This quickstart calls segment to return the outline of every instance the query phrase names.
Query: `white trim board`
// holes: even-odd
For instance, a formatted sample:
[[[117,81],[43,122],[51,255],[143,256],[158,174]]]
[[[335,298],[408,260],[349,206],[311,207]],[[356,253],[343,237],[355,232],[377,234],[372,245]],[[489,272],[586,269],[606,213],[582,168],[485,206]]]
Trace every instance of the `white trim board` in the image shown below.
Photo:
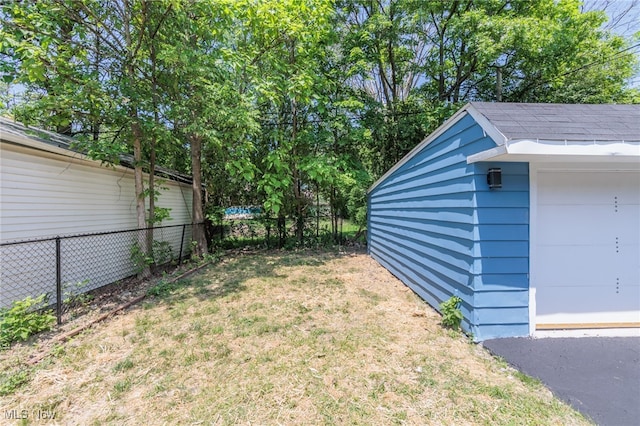
[[[574,141],[552,140],[539,140],[524,139],[508,141],[503,145],[471,155],[467,159],[467,164],[483,161],[511,161],[526,162],[543,161],[550,162],[554,161],[561,162],[586,162],[595,161],[640,163],[640,142],[610,141]]]

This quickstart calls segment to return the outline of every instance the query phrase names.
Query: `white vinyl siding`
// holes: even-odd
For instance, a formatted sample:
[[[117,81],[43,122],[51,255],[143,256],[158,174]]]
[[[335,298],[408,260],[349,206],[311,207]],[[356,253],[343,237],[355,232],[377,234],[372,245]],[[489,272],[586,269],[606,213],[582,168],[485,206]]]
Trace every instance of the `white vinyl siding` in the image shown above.
[[[75,153],[50,146],[39,141],[28,141],[30,146],[1,142],[0,147],[0,237],[1,243],[83,234],[103,233],[137,228],[137,221],[133,170],[122,167],[104,166]],[[86,281],[85,291],[109,284],[135,274],[136,270],[131,258],[131,248],[139,240],[135,231],[106,235],[91,235],[60,239],[61,281],[64,287]],[[16,299],[48,293],[52,302],[56,287],[56,241],[52,239],[33,243],[4,245],[0,251],[0,307],[7,307]],[[191,185],[157,177],[156,181],[160,192],[156,206],[171,209],[169,219],[156,226],[165,226],[191,224]],[[169,246],[172,258],[177,258],[182,247],[183,256],[188,250],[191,226],[154,230],[154,240]]]
[[[2,204],[0,214],[0,241],[29,239],[71,234],[97,232],[137,228],[133,170],[122,167],[103,166],[98,162],[40,151],[3,143],[0,155],[1,178],[0,193]],[[170,219],[160,225],[177,225],[191,222],[191,186],[162,178],[160,186],[168,188],[162,190],[156,206],[170,208]]]

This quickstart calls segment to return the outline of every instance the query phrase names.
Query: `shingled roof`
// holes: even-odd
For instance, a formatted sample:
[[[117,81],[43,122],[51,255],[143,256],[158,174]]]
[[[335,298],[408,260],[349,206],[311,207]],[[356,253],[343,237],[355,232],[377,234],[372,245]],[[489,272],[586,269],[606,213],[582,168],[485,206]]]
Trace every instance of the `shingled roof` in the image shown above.
[[[598,161],[636,163],[640,162],[640,105],[597,104],[556,104],[471,102],[465,105],[389,170],[370,187],[370,191],[421,151],[424,147],[442,135],[462,119],[469,115],[496,144],[494,148],[468,155],[467,164],[483,161],[566,161],[573,162]]]
[[[527,139],[581,141],[640,141],[640,105],[598,104],[552,104],[472,102],[470,105],[487,118],[489,122],[509,140]]]

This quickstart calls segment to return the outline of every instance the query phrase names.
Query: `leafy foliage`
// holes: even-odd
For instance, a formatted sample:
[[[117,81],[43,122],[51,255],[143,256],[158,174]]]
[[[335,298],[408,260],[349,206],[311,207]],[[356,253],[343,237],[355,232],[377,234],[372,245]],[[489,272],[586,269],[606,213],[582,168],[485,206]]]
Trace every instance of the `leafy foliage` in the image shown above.
[[[148,252],[142,249],[138,243],[133,244],[130,249],[130,259],[134,266],[137,274],[145,268],[154,265],[162,265],[172,260],[173,258],[173,250],[169,242],[164,241],[154,240],[152,244],[152,250]]]
[[[50,310],[45,309],[48,299],[46,294],[43,294],[34,299],[30,296],[24,299],[13,302],[10,308],[4,308],[0,309],[0,345],[4,346],[12,343],[26,340],[31,336],[40,332],[50,330],[55,323],[56,319]]]
[[[130,249],[130,259],[134,266],[137,274],[154,263],[153,255],[148,255],[146,251],[142,249],[139,243],[134,243]]]
[[[65,283],[62,288],[63,292],[63,304],[67,307],[75,307],[86,306],[93,298],[92,294],[87,294],[84,290],[89,283],[89,280],[83,280],[78,282],[72,283]]]
[[[30,382],[32,378],[32,374],[29,370],[25,369],[20,371],[14,372],[4,372],[0,373],[0,396],[5,396],[10,395],[14,393],[20,388]]]
[[[184,280],[172,281],[168,281],[162,280],[147,291],[147,295],[160,298],[169,296],[177,290],[189,284],[189,282]]]
[[[459,331],[461,323],[463,319],[463,314],[459,308],[462,301],[458,296],[451,296],[449,299],[443,302],[439,305],[442,315],[442,322],[443,326]]]
[[[446,1],[391,0],[219,0],[180,2],[169,0],[96,1],[46,0],[37,2],[8,2],[0,10],[0,76],[9,86],[1,89],[4,107],[19,120],[76,137],[78,149],[105,163],[118,163],[124,153],[132,155],[136,173],[137,213],[140,228],[166,218],[166,211],[154,205],[159,191],[153,178],[144,182],[142,175],[162,166],[193,175],[193,223],[204,221],[207,213],[229,205],[262,205],[268,217],[295,219],[293,231],[300,242],[305,232],[304,220],[321,204],[329,207],[334,235],[340,218],[348,218],[363,226],[366,221],[366,188],[467,101],[606,103],[640,102],[640,91],[628,85],[639,64],[630,40],[609,31],[604,11],[583,11],[579,0],[468,0]],[[207,249],[202,227],[194,227],[195,254],[202,255]],[[139,242],[142,255],[152,257],[153,237]],[[9,88],[21,87],[20,96],[9,103]]]

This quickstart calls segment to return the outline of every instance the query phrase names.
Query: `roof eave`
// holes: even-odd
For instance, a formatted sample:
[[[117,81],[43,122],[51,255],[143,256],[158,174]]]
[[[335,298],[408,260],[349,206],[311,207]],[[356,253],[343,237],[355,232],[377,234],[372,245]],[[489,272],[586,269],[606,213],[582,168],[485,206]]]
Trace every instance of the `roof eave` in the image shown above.
[[[85,160],[91,160],[86,156],[78,152],[63,148],[32,138],[9,132],[2,132],[0,135],[0,140],[16,145],[19,145],[45,152],[53,153],[72,158],[77,158]]]
[[[467,159],[468,164],[485,161],[516,162],[584,162],[595,161],[628,163],[635,162],[640,164],[640,141],[582,141],[548,140],[520,139],[508,141],[505,145],[471,155]]]
[[[101,161],[94,160],[87,156],[79,152],[56,146],[38,139],[25,136],[10,132],[2,132],[0,135],[0,140],[6,143],[24,147],[34,150],[58,155],[79,161],[83,161],[102,166]],[[164,168],[156,166],[156,171],[155,175],[163,174],[174,181],[188,185],[192,184],[192,177]],[[129,165],[121,156],[121,164],[111,164],[112,168],[130,171],[134,169],[132,161]]]

